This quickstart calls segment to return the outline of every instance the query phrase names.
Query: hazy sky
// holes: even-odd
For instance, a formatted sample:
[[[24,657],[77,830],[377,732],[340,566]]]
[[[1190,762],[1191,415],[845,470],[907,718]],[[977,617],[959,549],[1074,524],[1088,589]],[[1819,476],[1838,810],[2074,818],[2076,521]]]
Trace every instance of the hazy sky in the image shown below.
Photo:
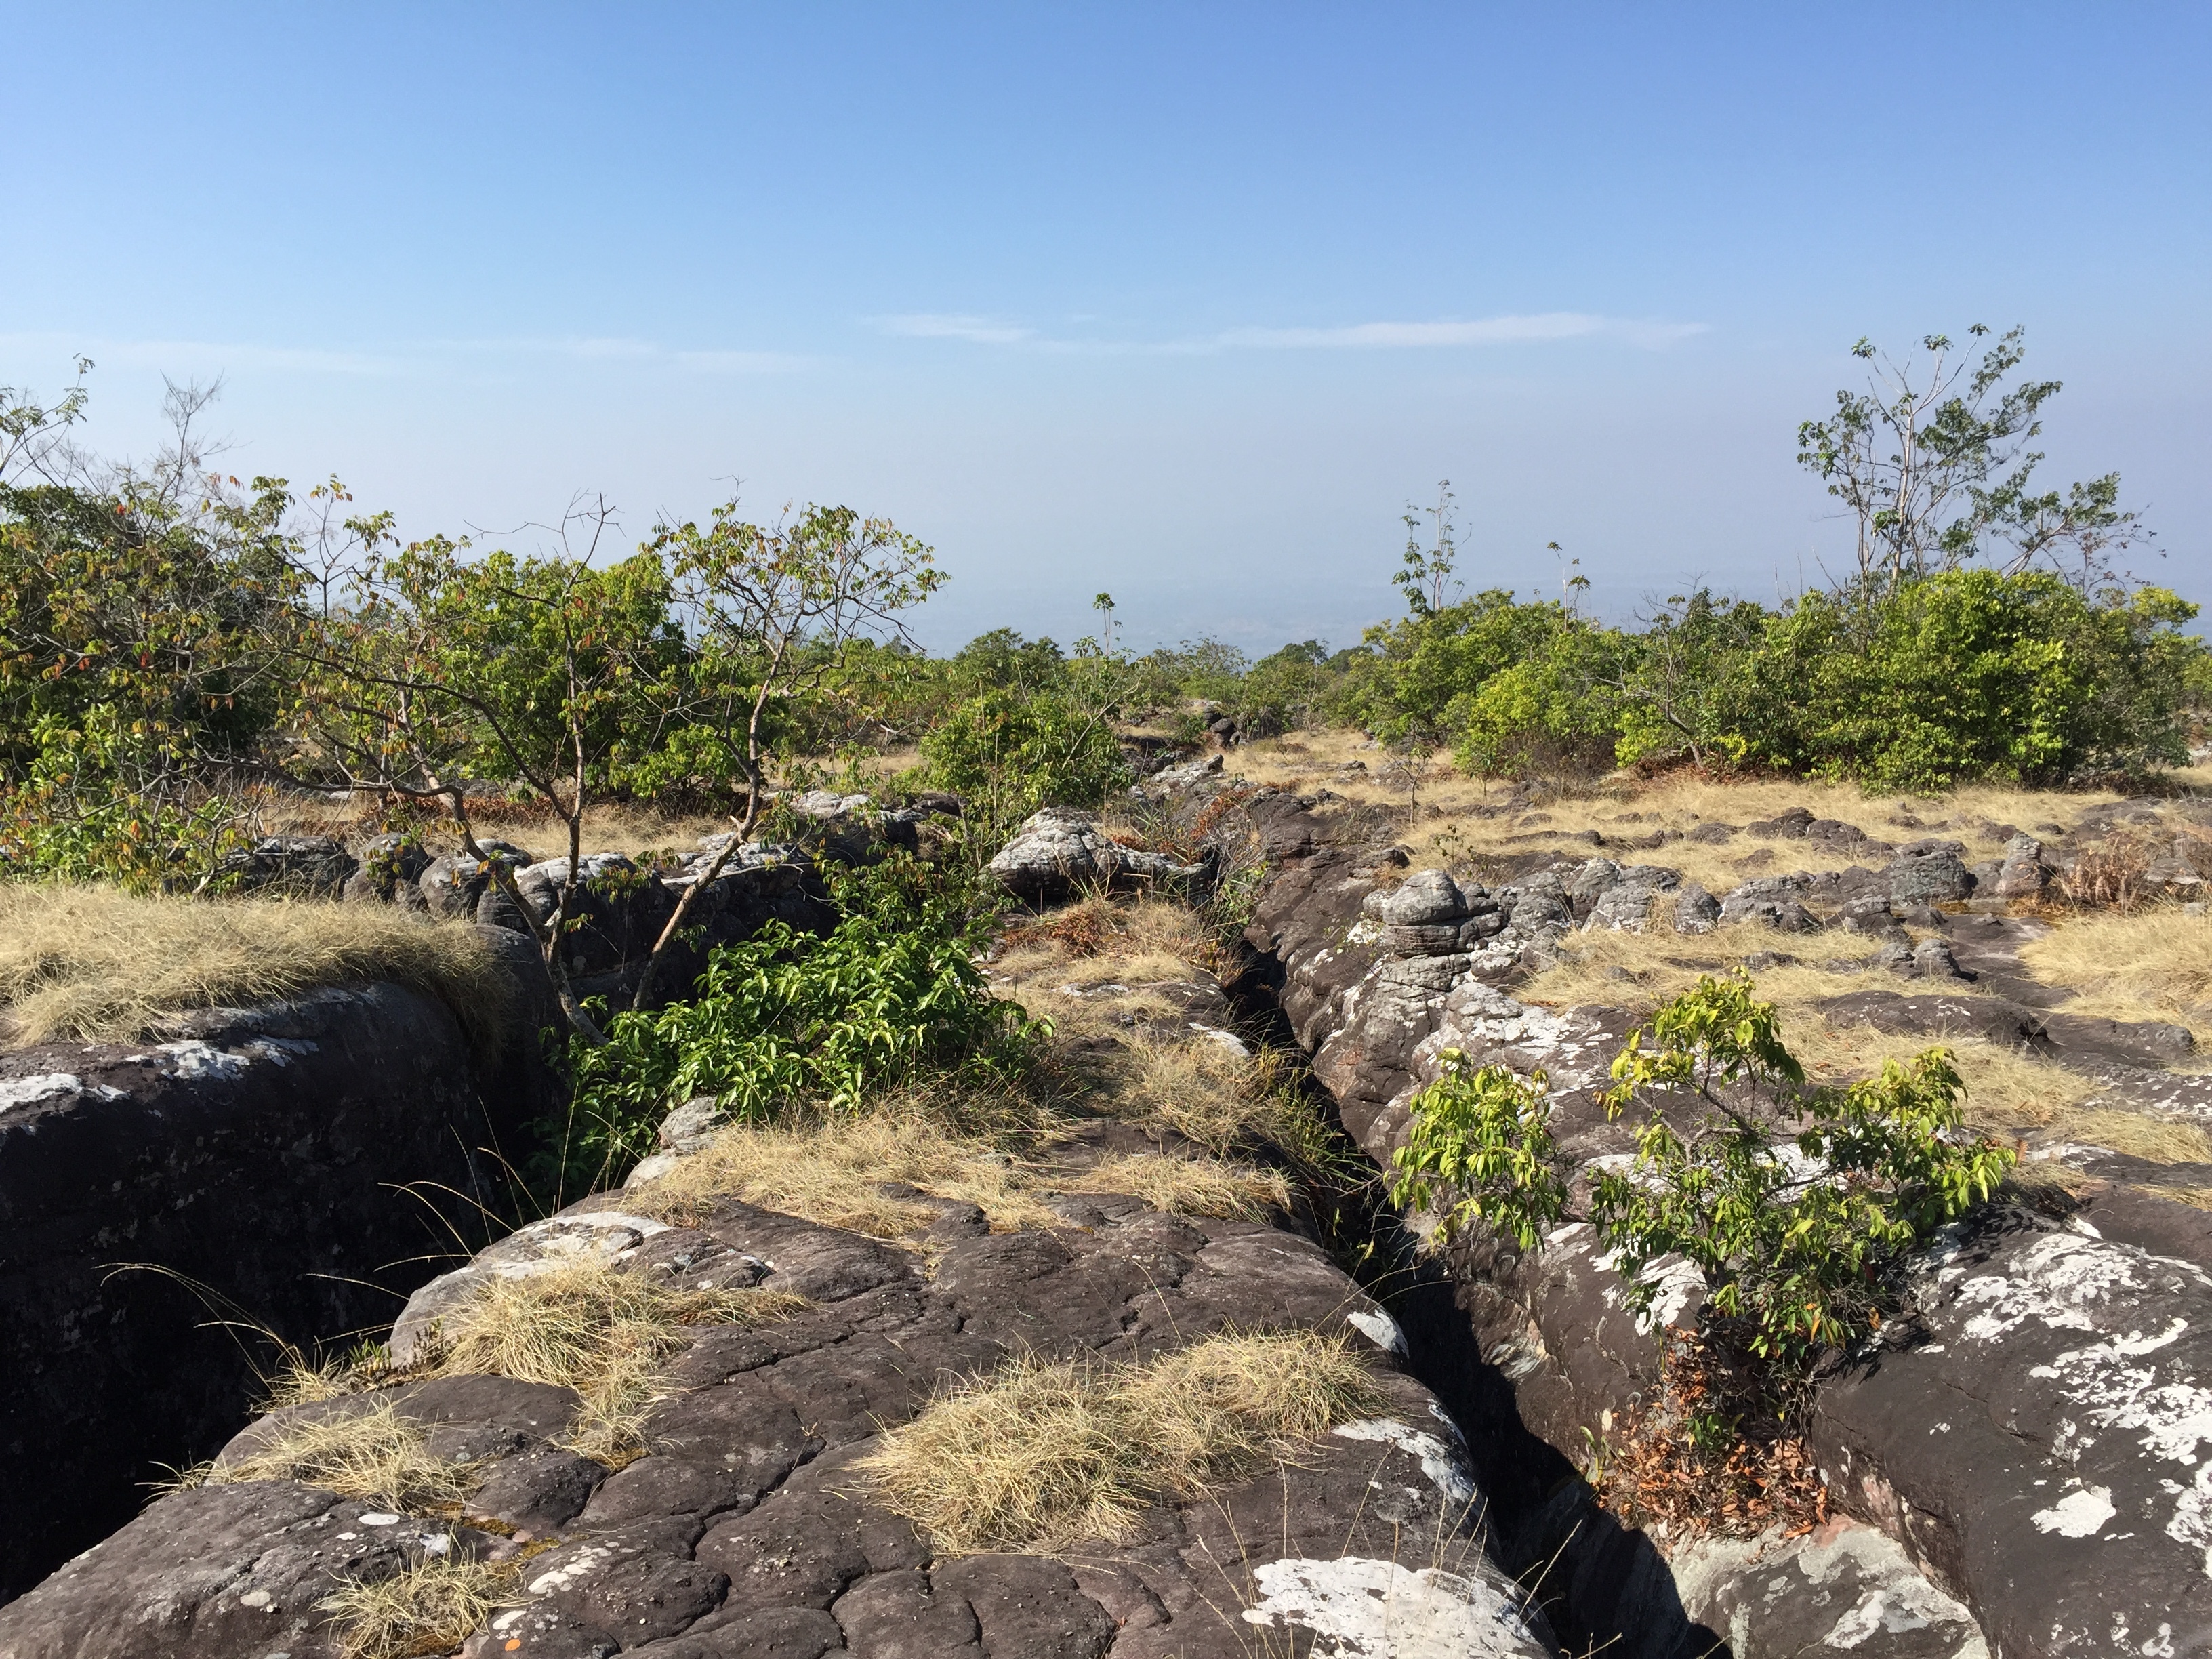
[[[605,492],[641,537],[659,511],[699,515],[736,480],[763,514],[793,499],[847,501],[923,536],[954,575],[919,629],[939,648],[999,623],[1066,639],[1091,628],[1091,595],[1111,590],[1133,644],[1213,632],[1255,650],[1316,635],[1340,645],[1391,609],[1401,512],[1452,479],[1470,583],[1558,592],[1558,540],[1614,616],[1693,575],[1762,598],[1812,579],[1847,537],[1794,458],[1793,428],[1857,377],[1850,343],[2025,322],[2037,371],[2064,380],[2046,444],[2059,480],[2118,468],[2167,550],[2140,568],[2211,603],[2212,5],[1024,5],[1020,6],[0,6],[9,165],[0,276],[0,382],[57,391],[76,352],[94,358],[93,441],[126,453],[154,443],[161,377],[221,377],[232,471],[342,477],[414,535],[548,518],[577,491]]]

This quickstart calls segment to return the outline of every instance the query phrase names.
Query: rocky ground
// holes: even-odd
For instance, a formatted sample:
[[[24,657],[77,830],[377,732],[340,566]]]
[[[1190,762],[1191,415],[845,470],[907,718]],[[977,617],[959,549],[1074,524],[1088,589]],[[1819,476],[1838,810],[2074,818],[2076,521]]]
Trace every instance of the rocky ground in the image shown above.
[[[1453,1422],[1407,1366],[1403,1334],[1316,1242],[1317,1222],[1285,1180],[1282,1106],[1210,974],[1188,914],[1160,903],[1124,909],[1092,902],[1104,931],[1047,930],[1011,938],[994,970],[1005,993],[1060,1014],[1057,1061],[1076,1091],[1017,1158],[943,1133],[931,1159],[908,1142],[855,1182],[762,1187],[736,1149],[749,1131],[681,1113],[629,1189],[598,1194],[517,1234],[416,1293],[391,1338],[399,1373],[264,1416],[227,1447],[204,1482],[160,1498],[136,1522],[0,1612],[0,1656],[248,1656],[422,1652],[557,1656],[1014,1655],[1556,1654],[1543,1612],[1486,1549],[1486,1502]],[[885,1503],[865,1459],[949,1386],[1035,1358],[1111,1366],[1186,1350],[1222,1332],[1337,1335],[1373,1375],[1383,1403],[1202,1490],[1158,1492],[1127,1533],[1043,1553],[951,1553]],[[523,1277],[585,1259],[678,1291],[737,1285],[805,1299],[768,1323],[685,1328],[630,1444],[611,1451],[579,1431],[588,1407],[575,1389],[495,1376],[409,1376],[404,1364],[488,1279]],[[225,1476],[322,1425],[376,1424],[393,1416],[466,1490],[444,1504],[390,1504],[329,1481]],[[501,1575],[482,1627],[464,1640],[369,1642],[337,1610],[349,1584],[422,1585],[466,1561]]]
[[[2212,1437],[2197,1347],[2212,1325],[2212,1216],[2201,1207],[2211,1099],[2189,1024],[2202,1011],[2169,999],[2132,1020],[2071,1011],[2074,988],[2034,966],[2039,940],[2101,921],[2062,890],[2116,842],[2148,842],[2136,889],[2163,894],[2149,921],[2180,945],[2201,928],[2202,806],[2188,801],[2127,802],[2005,838],[2002,859],[1977,860],[1956,836],[1891,841],[1802,807],[1743,824],[1709,819],[1674,842],[1746,848],[1726,888],[1656,860],[1668,832],[1637,831],[1632,854],[1612,823],[1641,816],[1619,797],[1498,809],[1508,824],[1548,818],[1537,849],[1499,836],[1449,871],[1419,868],[1407,816],[1350,810],[1323,787],[1255,797],[1250,808],[1276,842],[1318,849],[1285,859],[1247,937],[1352,1135],[1379,1161],[1404,1142],[1410,1096],[1437,1074],[1441,1049],[1550,1077],[1563,1150],[1581,1161],[1626,1152],[1628,1132],[1595,1108],[1595,1091],[1627,1029],[1692,974],[1741,962],[1778,984],[1788,1035],[1828,1060],[1831,1077],[1865,1073],[1881,1055],[1949,1042],[1990,1086],[1974,1121],[2014,1138],[2026,1155],[2019,1183],[1922,1264],[1914,1318],[1897,1322],[1816,1396],[1809,1440],[1844,1533],[1731,1544],[1694,1534],[1657,1538],[1686,1613],[1748,1653],[2178,1654],[2212,1649],[2212,1577],[2202,1475]],[[1567,1227],[1524,1255],[1495,1240],[1464,1242],[1448,1254],[1455,1296],[1481,1358],[1510,1377],[1519,1419],[1565,1455],[1584,1455],[1656,1384],[1657,1344],[1620,1310],[1620,1287],[1581,1228]],[[1509,1565],[1555,1548],[1589,1629],[1601,1596],[1568,1505],[1516,1510],[1529,1527],[1503,1546]],[[1656,1308],[1662,1319],[1686,1318],[1703,1287],[1684,1262]],[[1839,1559],[1867,1573],[1868,1595],[1846,1607],[1832,1594]],[[1794,849],[1817,850],[1822,868],[1788,870]]]
[[[872,1125],[748,1130],[689,1105],[629,1183],[525,1229],[418,1291],[391,1334],[391,1362],[322,1381],[244,1431],[205,1474],[0,1613],[0,1655],[607,1655],[1585,1654],[1944,1659],[2212,1652],[2211,1404],[2197,1384],[2212,1315],[2212,1096],[2200,1066],[2202,976],[2140,994],[2096,968],[2101,956],[2148,963],[2198,927],[2207,822],[2193,801],[2039,797],[1883,805],[1782,784],[1717,793],[1668,782],[1559,798],[1468,793],[1387,759],[1299,755],[1295,743],[1158,767],[1117,815],[1043,814],[992,866],[1042,916],[1010,931],[990,966],[1001,992],[1055,1019],[1056,1103],[1015,1130],[893,1109]],[[1445,1047],[1550,1078],[1564,1151],[1587,1161],[1626,1149],[1593,1091],[1628,1028],[1698,974],[1741,963],[1784,1010],[1785,1035],[1821,1076],[1840,1080],[1939,1040],[1957,1048],[1976,1126],[2018,1144],[2021,1178],[1921,1265],[1911,1313],[1821,1386],[1804,1427],[1826,1507],[1790,1526],[1623,1525],[1580,1474],[1658,1386],[1659,1323],[1692,1320],[1703,1285],[1673,1263],[1654,1319],[1635,1320],[1584,1229],[1564,1228],[1527,1253],[1481,1237],[1427,1250],[1373,1210],[1375,1186]],[[932,1536],[870,1460],[959,1388],[1057,1360],[1139,1365],[1249,1331],[1310,1331],[1351,1344],[1385,1401],[1206,1485],[1151,1491],[1127,1531],[963,1553]],[[611,1438],[599,1386],[440,1368],[440,1334],[491,1288],[581,1263],[685,1297],[767,1296],[762,1319],[695,1317],[658,1355],[638,1413]],[[477,871],[272,845],[255,880],[316,880],[349,896],[516,924]],[[612,975],[714,848],[689,860],[624,860],[570,967]],[[436,1496],[387,1501],[350,1475],[268,1474],[307,1439],[376,1435],[428,1462]],[[728,929],[818,903],[790,849],[756,848],[736,862]],[[815,801],[828,834],[899,835],[866,801]],[[1270,1038],[1309,1058],[1327,1121],[1275,1054]],[[1162,884],[1215,894],[1206,918],[1143,892]],[[559,877],[516,851],[527,897]],[[430,1615],[464,1582],[480,1600]]]

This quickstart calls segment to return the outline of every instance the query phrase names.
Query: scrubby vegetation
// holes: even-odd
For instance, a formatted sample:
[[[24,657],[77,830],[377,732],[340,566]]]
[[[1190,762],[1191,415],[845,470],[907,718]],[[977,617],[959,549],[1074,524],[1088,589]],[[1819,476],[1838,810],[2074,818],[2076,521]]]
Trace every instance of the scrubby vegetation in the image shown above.
[[[1745,1346],[1765,1360],[1802,1369],[1826,1349],[1852,1344],[1879,1326],[1899,1267],[1942,1225],[1990,1196],[2015,1158],[2010,1148],[1962,1135],[1961,1082],[1948,1053],[1938,1048],[1844,1088],[1814,1086],[1781,1040],[1775,1007],[1755,1000],[1748,974],[1703,981],[1633,1033],[1611,1066],[1613,1086],[1601,1097],[1608,1116],[1643,1110],[1632,1161],[1590,1173],[1581,1212],[1621,1273],[1631,1307],[1648,1312],[1662,1287],[1651,1265],[1675,1255],[1698,1268],[1715,1316],[1741,1326]],[[1570,1214],[1575,1173],[1559,1167],[1549,1124],[1554,1108],[1546,1081],[1495,1066],[1471,1069],[1452,1052],[1442,1078],[1414,1097],[1413,1134],[1399,1157],[1398,1199],[1439,1208],[1446,1232],[1480,1219],[1533,1247],[1540,1233]]]

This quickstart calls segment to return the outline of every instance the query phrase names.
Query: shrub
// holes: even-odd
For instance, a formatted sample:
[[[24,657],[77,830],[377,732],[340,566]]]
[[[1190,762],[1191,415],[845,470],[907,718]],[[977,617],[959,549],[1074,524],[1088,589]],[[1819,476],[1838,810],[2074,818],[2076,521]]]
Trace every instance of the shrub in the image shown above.
[[[1988,1196],[2014,1158],[1997,1144],[1961,1135],[1960,1083],[1947,1051],[1937,1048],[1845,1088],[1814,1087],[1780,1041],[1774,1006],[1753,1000],[1751,979],[1740,969],[1725,981],[1706,977],[1634,1032],[1613,1063],[1605,1107],[1615,1117],[1640,1098],[1649,1103],[1631,1165],[1595,1174],[1585,1212],[1572,1214],[1569,1177],[1557,1165],[1545,1078],[1522,1079],[1503,1066],[1471,1067],[1457,1051],[1446,1051],[1444,1075],[1414,1097],[1413,1134],[1397,1155],[1396,1201],[1443,1204],[1444,1234],[1480,1218],[1532,1249],[1541,1229],[1566,1218],[1589,1221],[1627,1284],[1630,1306],[1648,1310],[1656,1289],[1643,1271],[1661,1256],[1680,1253],[1704,1273],[1713,1313],[1741,1324],[1751,1352],[1792,1369],[1880,1323],[1886,1275],[1942,1225]],[[1670,1119],[1668,1108],[1686,1108],[1686,1128]]]
[[[2188,749],[2178,720],[2192,663],[2203,647],[2178,632],[2197,609],[2159,587],[2087,596],[2047,572],[1952,571],[1904,584],[1879,603],[1808,593],[1773,626],[1756,672],[1768,718],[1743,733],[1757,756],[1784,766],[1856,777],[1871,789],[1936,792],[1976,776],[2024,782],[2063,782],[2087,773],[2185,763]]]
[[[988,690],[959,703],[921,741],[933,784],[962,795],[980,830],[987,836],[1009,828],[1047,804],[1094,808],[1131,781],[1106,705],[1089,706],[1067,692],[1003,687]]]
[[[949,1073],[1002,1085],[1025,1070],[1035,1055],[1037,1029],[1013,1004],[994,996],[974,958],[977,925],[962,921],[945,900],[909,909],[880,881],[845,884],[846,915],[830,935],[817,938],[772,922],[753,939],[715,949],[693,998],[656,1012],[625,1012],[608,1021],[604,1045],[576,1038],[569,1052],[576,1092],[562,1160],[567,1176],[594,1179],[650,1152],[659,1117],[672,1104],[699,1094],[714,1094],[733,1119],[765,1122],[790,1103],[846,1113],[924,1073]]]

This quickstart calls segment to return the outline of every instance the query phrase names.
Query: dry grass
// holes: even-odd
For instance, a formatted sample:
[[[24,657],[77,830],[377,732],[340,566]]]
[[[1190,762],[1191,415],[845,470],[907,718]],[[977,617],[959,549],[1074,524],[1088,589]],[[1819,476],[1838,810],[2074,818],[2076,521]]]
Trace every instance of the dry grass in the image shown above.
[[[1694,987],[1700,976],[1723,973],[1747,955],[1770,951],[1814,959],[1762,969],[1756,975],[1759,997],[1787,1007],[1893,981],[1869,965],[1881,945],[1865,937],[1833,931],[1813,936],[1785,933],[1755,926],[1733,926],[1703,934],[1680,934],[1658,925],[1640,933],[1600,930],[1568,934],[1559,942],[1565,960],[1534,977],[1518,995],[1524,1000],[1559,1005],[1589,1002],[1617,1006],[1655,1006]]]
[[[1221,1161],[1151,1153],[1104,1157],[1062,1189],[1068,1192],[1121,1194],[1135,1196],[1164,1213],[1206,1218],[1259,1219],[1289,1208],[1291,1198],[1288,1182],[1280,1172]]]
[[[877,1476],[885,1505],[929,1529],[942,1553],[1060,1550],[1085,1540],[1125,1537],[1142,1508],[1161,1492],[1192,1496],[1231,1483],[1342,1421],[1380,1412],[1385,1396],[1346,1341],[1308,1332],[1218,1335],[1142,1365],[1113,1367],[1024,1358],[936,1400],[908,1425],[888,1432],[880,1450],[862,1466]]]
[[[2124,1111],[2094,1110],[2069,1115],[2063,1127],[2066,1139],[2102,1147],[2112,1152],[2159,1164],[2212,1164],[2212,1137],[2195,1124]]]
[[[504,1030],[514,994],[512,984],[480,938],[467,927],[440,925],[386,907],[264,898],[201,900],[180,897],[137,897],[106,887],[0,883],[0,1012],[9,1043],[19,1047],[65,1035],[88,1041],[136,1039],[156,1030],[164,1017],[215,1007],[252,1006],[339,984],[388,980],[445,1000],[477,1042],[495,1043]]]
[[[1013,980],[1054,985],[1073,983],[1085,988],[1110,982],[1134,983],[1188,977],[1206,945],[1200,920],[1188,907],[1148,895],[1124,902],[1091,894],[1048,915],[1010,928],[993,966],[995,972]]]
[[[710,1324],[757,1326],[786,1317],[808,1306],[801,1297],[754,1289],[682,1288],[587,1257],[515,1275],[495,1274],[441,1329],[441,1345],[429,1372],[438,1375],[489,1374],[574,1389],[583,1399],[583,1408],[564,1439],[570,1449],[605,1462],[618,1463],[642,1450],[644,1419],[661,1393],[661,1364],[690,1340],[688,1327]]]
[[[1568,835],[1591,829],[1630,837],[1664,830],[1686,834],[1702,823],[1745,824],[1797,806],[1856,825],[1874,838],[1896,842],[1936,834],[1963,841],[1975,860],[2002,850],[1996,826],[2071,825],[2087,811],[2122,799],[2111,792],[2056,792],[1972,784],[1936,799],[1869,797],[1852,785],[1784,777],[1717,781],[1686,770],[1645,781],[1621,773],[1513,817],[1480,816],[1476,808],[1493,809],[1510,794],[1510,784],[1464,778],[1452,769],[1448,752],[1397,757],[1349,731],[1312,732],[1241,748],[1231,754],[1226,770],[1253,781],[1297,790],[1325,787],[1356,804],[1405,806],[1418,799],[1422,822],[1407,837],[1415,868],[1449,866],[1476,870],[1505,854],[1548,851],[1580,860],[1599,850],[1607,856],[1669,865],[1717,893],[1752,873],[1743,861],[1763,848],[1771,849],[1773,869],[1844,868],[1852,858],[1802,842],[1741,836],[1718,846],[1678,841],[1649,851],[1592,848]],[[1340,769],[1354,759],[1365,763],[1364,773]],[[1920,819],[1920,828],[1892,822],[1899,816]]]
[[[512,1605],[521,1576],[520,1564],[434,1558],[381,1581],[345,1580],[318,1606],[340,1626],[343,1659],[421,1659],[453,1651],[479,1629],[502,1607]]]
[[[380,1509],[414,1513],[460,1503],[472,1486],[469,1464],[444,1462],[428,1451],[424,1427],[398,1413],[391,1402],[380,1400],[356,1411],[289,1424],[261,1447],[234,1462],[202,1465],[184,1477],[180,1485],[234,1484],[274,1480],[295,1480]]]
[[[2045,982],[2075,989],[2063,1011],[2128,1021],[2165,1020],[2186,1025],[2203,1048],[2212,1048],[2212,918],[2186,916],[2177,907],[2161,906],[2128,913],[2104,913],[2065,919],[2022,948],[2020,957],[2027,967]]]
[[[992,1139],[961,1133],[929,1112],[900,1109],[896,1102],[881,1112],[864,1116],[725,1128],[707,1147],[679,1162],[666,1176],[626,1192],[624,1204],[641,1214],[671,1219],[691,1217],[719,1198],[728,1197],[878,1238],[899,1241],[927,1229],[939,1212],[937,1206],[884,1190],[887,1184],[904,1184],[939,1199],[981,1206],[994,1231],[1049,1225],[1056,1221],[1010,1155]]]
[[[1815,1080],[1834,1083],[1873,1074],[1887,1059],[1907,1060],[1936,1045],[1948,1048],[1966,1091],[1963,1110],[1969,1127],[1985,1131],[2013,1132],[2036,1127],[2061,1127],[2076,1119],[2078,1107],[2096,1091],[2088,1079],[2014,1047],[1966,1034],[1933,1036],[1885,1033],[1864,1024],[1833,1026],[1814,1012],[1785,1012],[1782,1032],[1786,1044]]]

